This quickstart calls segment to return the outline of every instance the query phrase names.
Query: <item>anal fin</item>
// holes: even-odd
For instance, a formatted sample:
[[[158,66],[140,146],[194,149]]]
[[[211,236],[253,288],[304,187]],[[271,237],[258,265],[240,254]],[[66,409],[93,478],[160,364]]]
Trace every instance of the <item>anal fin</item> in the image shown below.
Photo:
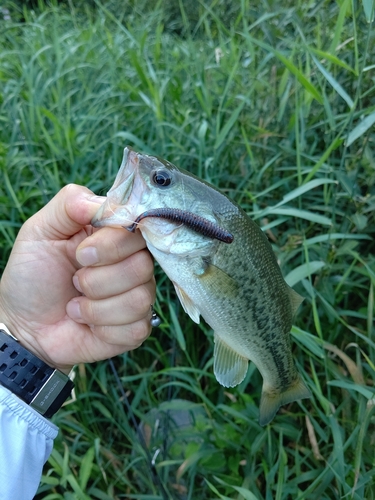
[[[214,352],[214,374],[219,383],[225,387],[234,387],[242,382],[246,375],[248,367],[248,359],[238,354],[230,347],[215,333],[214,339],[215,343]]]

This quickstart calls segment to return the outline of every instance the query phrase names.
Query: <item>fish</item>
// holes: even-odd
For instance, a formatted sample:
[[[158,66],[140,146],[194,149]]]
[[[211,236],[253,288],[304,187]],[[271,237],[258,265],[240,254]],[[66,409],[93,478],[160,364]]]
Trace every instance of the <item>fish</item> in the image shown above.
[[[106,199],[91,222],[94,227],[123,227],[130,231],[140,230],[150,252],[172,282],[184,310],[194,322],[199,323],[201,316],[214,331],[214,376],[223,387],[234,387],[244,381],[250,360],[254,363],[262,376],[263,383],[259,409],[259,423],[263,426],[271,422],[281,406],[303,398],[309,398],[311,394],[296,367],[292,353],[290,330],[294,316],[303,298],[286,283],[267,237],[256,223],[236,204],[212,185],[164,159],[137,152],[126,146],[120,168]]]

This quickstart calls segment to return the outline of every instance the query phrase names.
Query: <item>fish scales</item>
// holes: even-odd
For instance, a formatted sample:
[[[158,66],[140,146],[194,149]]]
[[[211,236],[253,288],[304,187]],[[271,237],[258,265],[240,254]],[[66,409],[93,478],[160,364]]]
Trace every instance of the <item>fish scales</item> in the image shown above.
[[[259,233],[256,225],[250,220],[236,217],[229,226],[235,239],[230,246],[221,245],[215,254],[211,264],[223,270],[235,280],[243,279],[244,275],[250,275],[251,279],[242,281],[241,292],[233,297],[229,296],[221,297],[218,293],[217,300],[209,302],[212,306],[212,314],[208,312],[202,316],[214,317],[215,321],[208,321],[211,326],[220,337],[224,324],[227,335],[235,335],[241,338],[241,348],[246,350],[246,357],[255,361],[270,386],[286,387],[296,379],[296,373],[290,369],[294,365],[290,351],[283,349],[283,344],[277,342],[277,338],[282,335],[284,341],[290,345],[290,337],[289,333],[292,320],[292,313],[286,284],[280,272],[279,276],[269,272],[269,263],[277,265],[275,257],[272,251],[268,251],[268,240],[264,251],[252,251],[253,246],[261,248],[261,245],[254,245],[254,240],[263,238],[263,233]],[[266,351],[269,356],[257,360],[257,351]],[[271,299],[277,294],[282,298],[278,302]],[[273,373],[273,379],[269,380],[268,373]],[[196,287],[195,280],[190,286]],[[249,332],[257,332],[250,337]],[[250,227],[253,223],[255,228]]]
[[[92,222],[97,227],[107,225],[134,228],[135,221],[142,233],[149,249],[173,283],[184,310],[198,323],[201,315],[214,331],[214,372],[218,381],[227,388],[237,385],[245,378],[249,360],[253,361],[263,377],[263,387],[260,408],[260,423],[264,425],[270,422],[280,406],[304,397],[309,397],[310,393],[295,366],[291,349],[290,331],[294,314],[302,299],[285,282],[267,237],[243,210],[212,186],[164,160],[140,154],[125,147],[123,163],[105,202]],[[234,237],[231,243],[220,241],[210,231],[211,237],[206,236],[192,226],[159,217],[147,217],[147,211],[172,214],[173,208],[181,221],[181,214],[186,213],[186,221],[193,213],[211,226],[226,230]]]

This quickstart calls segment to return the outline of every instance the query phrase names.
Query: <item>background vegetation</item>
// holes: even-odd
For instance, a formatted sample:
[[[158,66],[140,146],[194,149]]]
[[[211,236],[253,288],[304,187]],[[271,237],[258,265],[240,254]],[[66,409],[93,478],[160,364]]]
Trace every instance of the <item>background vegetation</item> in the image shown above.
[[[227,391],[216,383],[212,371],[212,332],[204,325],[194,325],[181,309],[167,278],[157,269],[158,297],[156,308],[164,322],[141,349],[113,360],[130,404],[128,408],[108,362],[76,368],[76,399],[66,405],[54,419],[61,431],[44,473],[37,499],[236,499],[241,500],[375,498],[374,333],[375,234],[375,37],[372,25],[374,1],[285,0],[129,1],[70,0],[46,6],[41,2],[2,3],[0,25],[0,260],[4,266],[20,225],[68,182],[80,183],[103,195],[112,184],[125,146],[164,157],[214,183],[240,204],[267,232],[288,282],[305,297],[292,332],[297,363],[314,397],[285,407],[266,429],[257,424],[262,379],[253,365],[241,386]]]

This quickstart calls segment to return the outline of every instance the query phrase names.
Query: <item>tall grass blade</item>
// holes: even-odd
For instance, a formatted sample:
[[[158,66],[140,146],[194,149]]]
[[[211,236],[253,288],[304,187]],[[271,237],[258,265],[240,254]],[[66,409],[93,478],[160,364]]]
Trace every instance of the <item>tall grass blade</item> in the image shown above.
[[[325,69],[323,65],[319,62],[315,56],[312,56],[312,58],[319,70],[323,75],[336,92],[339,94],[348,105],[350,109],[354,107],[354,102],[348,94],[343,88],[340,84],[333,76],[329,71]]]
[[[325,178],[326,179],[316,179],[296,188],[289,193],[283,196],[282,200],[273,207],[271,208],[276,208],[281,206],[296,198],[297,198],[317,187],[325,184],[329,184],[336,183],[334,180]]]
[[[350,145],[364,134],[375,124],[375,110],[374,112],[370,113],[367,117],[360,121],[356,126],[348,135],[345,143],[348,148]]]
[[[374,20],[375,4],[375,0],[362,0],[362,3],[366,18],[366,20],[368,23],[372,23]]]
[[[300,83],[313,97],[315,99],[321,104],[323,104],[323,96],[319,91],[297,67],[294,63],[280,52],[269,45],[248,35],[245,36],[253,43],[261,47],[274,54],[284,65],[296,78]]]
[[[333,151],[335,150],[342,144],[343,140],[341,137],[336,137],[325,151],[319,160],[311,170],[308,174],[304,180],[304,184],[310,181],[318,171],[322,168],[324,164],[330,156]]]
[[[333,54],[330,53],[326,51],[321,50],[311,47],[309,47],[310,52],[311,51],[322,59],[327,60],[332,63],[343,68],[357,76],[358,76],[353,68]]]
[[[332,226],[332,221],[330,218],[313,213],[306,210],[302,210],[295,208],[286,208],[288,207],[281,208],[277,208],[271,207],[266,209],[261,212],[254,215],[254,218],[257,219],[261,217],[265,217],[267,215],[284,215],[297,218],[305,219],[318,224],[327,225]]]
[[[299,282],[315,273],[324,267],[325,263],[321,261],[311,261],[308,263],[302,264],[288,273],[285,277],[285,281],[292,287]]]
[[[219,133],[217,137],[214,145],[214,149],[217,149],[221,147],[227,136],[237,120],[245,104],[245,101],[242,101],[232,113],[228,120],[222,128]]]

